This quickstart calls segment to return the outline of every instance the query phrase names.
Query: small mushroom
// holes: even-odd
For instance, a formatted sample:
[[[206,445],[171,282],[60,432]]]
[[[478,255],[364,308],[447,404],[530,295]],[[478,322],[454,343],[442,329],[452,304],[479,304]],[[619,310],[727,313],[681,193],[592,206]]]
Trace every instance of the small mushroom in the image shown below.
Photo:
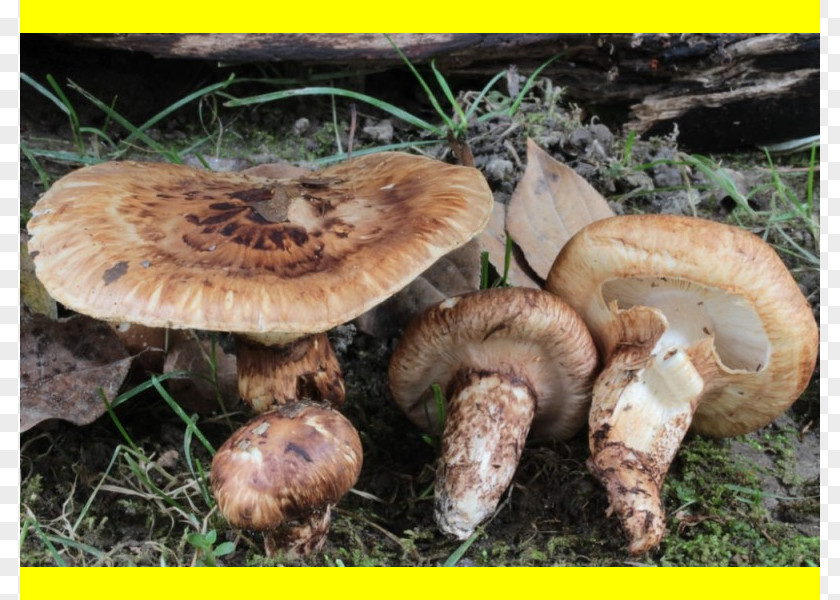
[[[302,401],[288,404],[258,416],[235,432],[219,449],[213,459],[211,470],[212,488],[221,513],[233,527],[264,532],[265,553],[271,557],[279,552],[287,558],[294,559],[319,551],[325,542],[330,524],[331,509],[354,485],[360,473],[362,464],[362,445],[355,428],[342,414],[328,406]]]
[[[77,170],[58,181],[32,208],[30,251],[39,277],[53,297],[75,311],[107,321],[136,323],[152,327],[229,331],[239,335],[240,396],[260,411],[310,393],[338,405],[343,401],[344,388],[335,356],[323,332],[352,319],[394,294],[442,255],[463,244],[484,227],[492,209],[492,194],[480,171],[402,153],[383,153],[364,156],[321,171],[284,180],[236,173],[216,173],[173,164],[109,162]]]
[[[632,215],[601,220],[585,227],[563,247],[549,273],[545,288],[563,298],[581,314],[595,339],[606,366],[595,382],[589,422],[591,456],[587,466],[607,488],[611,509],[621,520],[634,555],[658,546],[665,529],[665,518],[660,499],[661,484],[687,430],[714,437],[734,436],[755,430],[771,422],[797,399],[809,382],[816,361],[818,332],[809,304],[775,251],[761,239],[739,228],[697,218],[665,215]]]
[[[597,363],[597,350],[583,322],[566,303],[543,291],[527,288],[499,288],[452,297],[418,315],[407,328],[392,357],[389,370],[390,387],[395,401],[416,425],[430,431],[443,431],[440,462],[435,485],[435,517],[441,530],[462,540],[470,536],[479,524],[491,515],[515,473],[528,433],[565,440],[584,425],[589,404],[589,394]],[[443,424],[430,385],[439,384],[447,399]]]

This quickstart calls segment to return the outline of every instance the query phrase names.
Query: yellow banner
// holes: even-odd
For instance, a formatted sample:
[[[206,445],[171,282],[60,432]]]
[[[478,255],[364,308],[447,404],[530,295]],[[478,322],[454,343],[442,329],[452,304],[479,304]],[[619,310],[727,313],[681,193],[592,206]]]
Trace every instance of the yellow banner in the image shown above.
[[[291,568],[281,569],[130,569],[106,568],[96,569],[22,568],[20,580],[20,597],[26,600],[105,600],[147,600],[151,598],[243,598],[255,591],[274,597],[330,598],[377,600],[440,600],[474,598],[502,598],[521,599],[533,592],[534,597],[547,595],[568,598],[644,598],[648,600],[691,600],[759,598],[763,600],[815,597],[819,583],[819,568],[702,568],[680,569],[652,568],[534,568],[492,569],[488,568],[426,569],[397,568],[391,569],[321,569],[317,574],[311,569]]]
[[[231,32],[324,31],[342,32],[346,29],[365,31],[399,30],[407,25],[415,29],[430,31],[453,29],[460,31],[531,31],[544,28],[564,32],[670,32],[683,31],[706,32],[819,32],[819,9],[817,0],[812,0],[813,13],[806,12],[803,6],[777,0],[708,0],[698,3],[629,2],[625,0],[600,0],[596,3],[544,1],[522,4],[459,2],[432,0],[401,5],[381,0],[348,1],[322,0],[315,5],[305,2],[222,2],[218,0],[190,1],[147,0],[129,4],[103,0],[80,0],[73,2],[54,0],[20,0],[20,27],[22,32]]]

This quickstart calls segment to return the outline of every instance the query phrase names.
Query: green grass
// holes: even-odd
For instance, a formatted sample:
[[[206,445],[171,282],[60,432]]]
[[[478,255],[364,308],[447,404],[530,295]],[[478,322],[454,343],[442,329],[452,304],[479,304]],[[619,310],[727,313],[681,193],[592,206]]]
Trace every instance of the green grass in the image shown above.
[[[676,158],[639,162],[634,159],[635,134],[630,133],[621,149],[621,158],[613,161],[608,170],[616,178],[627,172],[651,172],[656,166],[667,166],[680,169],[683,175],[684,189],[688,194],[711,193],[721,194],[734,204],[729,219],[736,225],[755,231],[776,248],[781,254],[790,256],[795,263],[809,269],[819,269],[817,208],[815,204],[815,177],[818,165],[815,143],[806,153],[799,153],[800,166],[780,168],[767,150],[763,150],[763,165],[760,159],[752,158],[747,166],[761,174],[761,178],[747,190],[743,190],[731,175],[731,169],[743,165],[726,163],[719,159],[708,156],[678,152]],[[611,198],[619,203],[678,190],[681,188],[655,188],[637,190]],[[693,216],[698,216],[695,202],[691,205]],[[790,232],[802,232],[798,237]],[[755,208],[760,204],[767,208]]]

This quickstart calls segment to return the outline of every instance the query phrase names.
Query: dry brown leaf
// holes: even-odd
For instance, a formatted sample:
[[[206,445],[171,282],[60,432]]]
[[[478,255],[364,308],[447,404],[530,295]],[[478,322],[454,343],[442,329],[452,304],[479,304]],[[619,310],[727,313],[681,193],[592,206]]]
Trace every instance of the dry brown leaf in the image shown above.
[[[222,403],[227,410],[235,407],[239,399],[236,360],[235,355],[225,353],[218,344],[214,345],[207,339],[190,338],[179,340],[173,344],[167,354],[163,372],[188,371],[190,376],[169,378],[166,382],[169,392],[178,403],[189,411],[208,414],[221,409],[216,394],[216,387],[211,382],[212,374],[210,364],[211,356],[215,362],[216,376]]]
[[[614,216],[605,199],[572,169],[556,160],[538,146],[533,140],[528,139],[527,166],[522,178],[514,191],[507,210],[506,227],[513,239],[522,250],[529,265],[541,278],[545,278],[559,251],[568,239],[582,227],[594,221]]]
[[[130,368],[131,358],[108,324],[80,315],[65,320],[55,321],[42,315],[23,313],[21,319],[20,350],[21,354],[20,373],[21,401],[20,430],[25,431],[42,421],[49,419],[63,419],[78,425],[89,424],[105,413],[106,409],[99,391],[101,387],[109,400],[115,396]]]
[[[506,250],[505,213],[505,205],[499,202],[495,202],[489,223],[485,229],[476,238],[482,250],[488,252],[490,262],[499,275],[503,274]],[[515,251],[511,257],[508,275],[508,282],[511,286],[539,288],[539,283],[534,280],[519,263],[520,258]]]
[[[191,332],[187,330],[180,330],[150,327],[142,325],[123,322],[109,324],[128,351],[133,357],[136,364],[145,371],[158,373],[162,371],[167,350],[180,341],[191,338]]]
[[[478,289],[480,284],[480,260],[481,248],[477,240],[474,240],[442,257],[407,286],[391,298],[363,314],[355,320],[356,327],[362,332],[372,336],[386,338],[395,336],[405,327],[412,317],[422,310],[449,297]]]

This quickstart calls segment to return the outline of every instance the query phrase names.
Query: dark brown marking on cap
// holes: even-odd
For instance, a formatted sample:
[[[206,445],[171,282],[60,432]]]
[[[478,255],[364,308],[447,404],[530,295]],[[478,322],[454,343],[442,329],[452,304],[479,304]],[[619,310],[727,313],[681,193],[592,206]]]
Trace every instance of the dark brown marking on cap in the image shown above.
[[[271,200],[275,197],[275,190],[272,188],[254,188],[256,189],[243,190],[239,190],[227,194],[228,197],[237,199],[247,203],[264,202]]]
[[[109,285],[124,275],[128,270],[128,261],[121,261],[105,271],[103,275],[103,279],[106,285]]]
[[[305,449],[298,445],[292,442],[288,442],[286,446],[285,451],[287,453],[291,452],[301,457],[305,462],[309,463],[313,462],[311,457]]]

